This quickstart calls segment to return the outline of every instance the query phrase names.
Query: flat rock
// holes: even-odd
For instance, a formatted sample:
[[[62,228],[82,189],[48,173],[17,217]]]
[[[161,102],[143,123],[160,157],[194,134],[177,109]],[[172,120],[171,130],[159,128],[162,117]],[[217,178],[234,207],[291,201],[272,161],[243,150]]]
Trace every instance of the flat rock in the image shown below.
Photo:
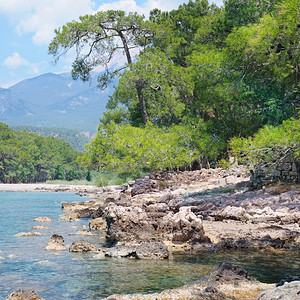
[[[48,217],[39,217],[33,220],[36,222],[52,222],[52,219]]]
[[[160,242],[151,242],[147,243],[144,243],[136,245],[119,245],[109,248],[104,249],[106,256],[111,257],[122,258],[126,258],[149,259],[165,259],[169,257],[169,252],[166,245]]]
[[[44,229],[48,229],[48,227],[44,225],[35,225],[37,226],[33,226],[32,229],[37,229],[41,230]]]
[[[38,232],[21,232],[17,234],[14,236],[19,237],[26,237],[35,236],[39,236],[42,234]]]

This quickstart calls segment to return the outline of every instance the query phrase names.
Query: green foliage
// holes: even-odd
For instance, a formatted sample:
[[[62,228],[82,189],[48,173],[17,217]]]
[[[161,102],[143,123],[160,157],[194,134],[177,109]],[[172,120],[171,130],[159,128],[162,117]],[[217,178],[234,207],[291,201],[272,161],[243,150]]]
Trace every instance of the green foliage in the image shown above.
[[[298,160],[300,160],[300,119],[295,119],[291,118],[291,119],[284,121],[281,125],[276,127],[272,126],[266,126],[259,130],[253,137],[245,138],[233,138],[230,143],[232,154],[237,157],[242,161],[247,163],[251,167],[258,165],[268,167],[275,167],[283,161],[287,157],[292,155]]]
[[[14,131],[4,124],[0,122],[0,182],[10,183],[25,182],[36,182],[45,181],[49,179],[64,179],[69,180],[78,179],[84,177],[86,172],[84,169],[79,168],[76,162],[77,152],[67,143],[63,140],[57,139],[53,137],[45,137],[25,132]]]
[[[137,84],[141,89],[141,94],[145,102],[149,120],[157,124],[167,124],[178,123],[185,109],[186,104],[191,96],[193,87],[192,83],[187,73],[183,68],[176,66],[168,60],[164,53],[157,51],[152,51],[148,50],[140,55],[137,61],[131,66],[129,70],[125,71],[119,81],[118,87],[113,95],[109,105],[112,107],[120,103],[128,108],[130,121],[134,123],[140,113],[139,104],[139,100],[136,93]],[[142,115],[138,118],[142,121]]]
[[[199,128],[196,126],[173,125],[169,128],[161,128],[149,122],[144,128],[134,127],[130,125],[118,125],[111,123],[105,126],[101,124],[96,136],[87,147],[86,151],[79,159],[81,165],[92,169],[117,171],[121,173],[134,173],[138,171],[145,172],[164,169],[172,170],[180,166],[184,166],[189,167],[200,156],[206,155],[214,150],[207,147],[210,141],[209,137],[205,131],[200,134]]]

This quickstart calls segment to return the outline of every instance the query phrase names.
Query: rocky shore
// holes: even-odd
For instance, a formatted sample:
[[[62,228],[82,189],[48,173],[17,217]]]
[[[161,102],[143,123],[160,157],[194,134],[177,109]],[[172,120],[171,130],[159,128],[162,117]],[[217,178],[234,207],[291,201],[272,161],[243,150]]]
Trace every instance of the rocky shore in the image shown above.
[[[70,252],[95,252],[95,257],[102,259],[106,257],[118,257],[150,259],[165,259],[177,254],[194,254],[205,251],[221,251],[225,249],[251,249],[275,252],[287,249],[300,249],[300,185],[278,185],[253,191],[248,188],[249,179],[243,169],[237,168],[228,170],[216,169],[205,169],[194,171],[152,174],[120,186],[99,187],[87,186],[23,185],[16,189],[11,185],[11,190],[20,191],[63,191],[74,192],[84,196],[89,196],[91,200],[72,203],[62,203],[62,219],[68,222],[81,218],[89,218],[89,228],[83,235],[93,234],[94,231],[101,231],[106,238],[96,246],[83,239],[74,242],[70,247]],[[217,271],[204,280],[181,288],[151,295],[114,295],[107,299],[258,299],[269,299],[267,295],[279,294],[273,299],[295,299],[293,298],[277,298],[289,294],[300,293],[299,283],[287,283],[280,289],[251,280],[238,268],[243,275],[237,279],[228,279],[224,280],[224,274],[216,277]],[[47,251],[64,249],[63,238],[58,233],[49,240]],[[277,289],[273,292],[261,293],[267,289]],[[233,270],[223,272],[235,274]],[[6,188],[0,185],[0,190]]]
[[[107,256],[147,258],[165,258],[172,254],[195,253],[202,251],[214,251],[231,248],[236,249],[267,249],[271,250],[290,248],[299,248],[300,242],[300,187],[296,185],[275,186],[255,191],[248,190],[248,179],[241,169],[232,170],[210,169],[204,169],[197,171],[153,174],[120,186],[106,187],[92,195],[92,200],[71,204],[63,203],[62,207],[65,212],[63,218],[70,221],[79,218],[91,218],[90,225],[90,230],[103,230],[106,235],[106,242],[103,249]],[[154,256],[150,253],[141,254],[141,247],[148,251],[153,248]]]

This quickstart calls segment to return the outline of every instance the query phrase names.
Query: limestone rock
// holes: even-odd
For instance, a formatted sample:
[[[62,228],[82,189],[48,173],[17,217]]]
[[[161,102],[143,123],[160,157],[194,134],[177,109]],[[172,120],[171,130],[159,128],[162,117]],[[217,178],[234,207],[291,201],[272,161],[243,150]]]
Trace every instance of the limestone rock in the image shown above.
[[[38,230],[44,229],[48,229],[48,227],[44,225],[35,225],[37,226],[33,226],[32,229],[40,229]]]
[[[217,281],[227,281],[242,280],[247,279],[248,275],[248,274],[247,270],[239,266],[229,263],[225,262],[220,264],[210,273],[210,277],[215,279]]]
[[[150,243],[145,243],[134,245],[118,245],[111,248],[108,248],[104,250],[106,254],[108,257],[125,258],[149,259],[165,259],[169,257],[169,252],[166,245],[161,242],[148,242]]]
[[[32,290],[19,290],[10,294],[6,299],[7,300],[39,300],[43,298],[40,298],[36,292]]]
[[[106,220],[100,217],[98,218],[96,218],[89,221],[89,228],[92,230],[99,231],[103,231],[107,229],[107,224]]]
[[[281,286],[271,289],[269,289],[263,292],[259,295],[257,299],[260,300],[271,300],[269,299],[276,300],[283,300],[300,299],[300,281],[293,281],[291,282],[286,282]]]
[[[50,240],[48,244],[45,248],[46,250],[51,251],[55,251],[64,250],[65,248],[64,244],[64,240],[62,236],[55,234],[50,238]]]
[[[188,241],[194,243],[202,241],[208,241],[208,238],[204,235],[204,231],[202,223],[202,220],[198,217],[192,212],[190,207],[181,207],[178,213],[174,214],[171,211],[169,214],[162,218],[160,225],[159,232],[161,232],[167,240],[170,240],[174,242],[179,242],[184,243]]]
[[[61,215],[61,219],[65,221],[72,221],[78,219],[79,219],[79,214],[76,212],[69,212],[67,213],[63,213],[65,214]]]
[[[89,241],[81,240],[72,243],[69,249],[70,252],[95,252],[97,251],[97,247]]]
[[[48,217],[39,217],[33,220],[36,222],[52,222],[52,219]]]
[[[75,233],[78,235],[91,236],[95,235],[93,233],[87,230],[80,230]]]
[[[19,237],[24,237],[34,236],[38,236],[42,235],[38,232],[21,232],[17,234],[14,236]]]

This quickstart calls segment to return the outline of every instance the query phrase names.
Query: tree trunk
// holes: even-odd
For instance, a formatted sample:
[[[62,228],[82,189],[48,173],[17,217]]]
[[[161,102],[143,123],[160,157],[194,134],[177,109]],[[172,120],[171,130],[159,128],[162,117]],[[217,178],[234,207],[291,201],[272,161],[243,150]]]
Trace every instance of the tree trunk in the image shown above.
[[[145,124],[149,121],[149,118],[147,113],[146,104],[143,96],[142,89],[142,85],[138,83],[137,82],[136,87],[137,93],[140,106],[140,108],[143,120]]]
[[[143,95],[142,91],[143,87],[143,84],[140,83],[136,83],[136,86],[137,94],[140,106],[140,109],[144,123],[146,124],[149,120],[147,112],[146,105]],[[126,39],[121,31],[117,31],[122,41],[124,48],[128,64],[131,65],[132,63],[132,61],[130,53]]]

